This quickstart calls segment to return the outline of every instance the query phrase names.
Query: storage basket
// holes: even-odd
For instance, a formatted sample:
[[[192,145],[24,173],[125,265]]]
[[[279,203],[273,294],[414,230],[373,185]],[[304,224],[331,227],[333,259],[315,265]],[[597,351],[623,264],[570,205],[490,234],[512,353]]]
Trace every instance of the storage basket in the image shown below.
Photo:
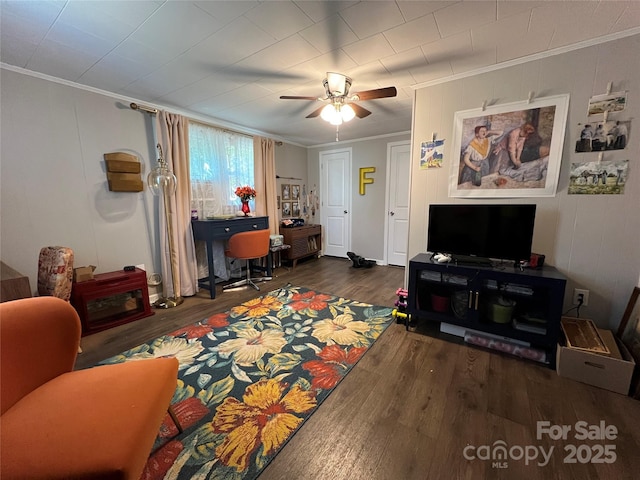
[[[512,317],[516,302],[498,295],[492,300],[489,306],[489,318],[495,323],[505,324],[511,322]]]
[[[432,307],[433,311],[437,312],[446,313],[449,311],[450,298],[446,296],[443,296],[435,294],[431,294],[431,299]]]

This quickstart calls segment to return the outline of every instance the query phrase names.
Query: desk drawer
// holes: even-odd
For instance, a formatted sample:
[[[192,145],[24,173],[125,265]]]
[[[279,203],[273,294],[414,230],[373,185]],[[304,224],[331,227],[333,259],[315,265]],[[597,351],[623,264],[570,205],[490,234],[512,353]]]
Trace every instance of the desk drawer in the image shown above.
[[[263,223],[265,222],[254,222],[248,226],[246,223],[244,225],[234,224],[222,226],[215,226],[212,230],[213,235],[217,238],[226,237],[230,237],[236,233],[249,231],[254,230],[261,230],[269,227]]]
[[[236,233],[255,230],[269,229],[268,221],[268,217],[249,217],[247,218],[239,218],[231,220],[217,221],[192,221],[195,240],[220,239],[227,239]]]

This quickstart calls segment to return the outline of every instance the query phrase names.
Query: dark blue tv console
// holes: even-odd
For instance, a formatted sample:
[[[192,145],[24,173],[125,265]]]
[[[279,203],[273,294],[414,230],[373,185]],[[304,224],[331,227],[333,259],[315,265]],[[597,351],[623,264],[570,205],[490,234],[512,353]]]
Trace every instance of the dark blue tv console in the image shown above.
[[[519,269],[508,263],[496,267],[466,266],[434,262],[429,253],[421,253],[410,260],[409,271],[407,312],[415,319],[444,323],[451,330],[463,331],[470,329],[477,332],[506,338],[521,344],[525,341],[531,348],[546,352],[546,364],[554,369],[566,283],[566,279],[556,268],[548,266],[538,269]],[[513,307],[505,318],[502,306],[495,307],[501,302],[506,302]]]

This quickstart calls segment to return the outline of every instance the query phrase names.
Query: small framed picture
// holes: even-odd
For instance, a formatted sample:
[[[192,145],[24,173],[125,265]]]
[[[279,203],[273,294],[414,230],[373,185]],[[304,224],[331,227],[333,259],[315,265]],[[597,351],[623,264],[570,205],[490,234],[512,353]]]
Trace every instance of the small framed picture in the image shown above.
[[[576,142],[575,149],[575,153],[588,152],[593,152],[609,150],[620,150],[625,149],[628,143],[628,137],[631,124],[631,120],[625,121],[598,121],[591,123],[579,124],[580,128]]]
[[[282,202],[282,216],[285,217],[290,217],[291,215],[291,202],[285,201],[287,202]]]
[[[294,200],[299,200],[300,196],[300,185],[291,185],[291,199]]]
[[[282,198],[283,202],[285,200],[289,200],[291,199],[290,192],[290,185],[288,184],[282,184],[281,186]]]
[[[588,108],[588,117],[606,112],[615,112],[624,110],[626,106],[626,99],[627,95],[624,91],[600,95],[596,95],[590,98]]]
[[[295,201],[297,202],[292,202],[292,216],[295,217],[299,217],[300,215],[300,206],[299,202]]]

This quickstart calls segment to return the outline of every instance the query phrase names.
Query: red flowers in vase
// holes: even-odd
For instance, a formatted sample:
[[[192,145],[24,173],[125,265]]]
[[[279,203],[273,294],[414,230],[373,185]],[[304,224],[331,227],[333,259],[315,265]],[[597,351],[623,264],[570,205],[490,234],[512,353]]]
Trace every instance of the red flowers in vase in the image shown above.
[[[242,203],[242,207],[241,209],[245,216],[248,216],[250,213],[250,209],[248,204],[249,200],[250,200],[256,197],[256,190],[249,186],[244,186],[242,187],[237,187],[235,191],[236,196],[240,198]]]
[[[256,190],[253,188],[249,186],[244,186],[240,187],[237,187],[235,191],[235,195],[239,197],[243,202],[247,202],[252,199],[256,197]]]

